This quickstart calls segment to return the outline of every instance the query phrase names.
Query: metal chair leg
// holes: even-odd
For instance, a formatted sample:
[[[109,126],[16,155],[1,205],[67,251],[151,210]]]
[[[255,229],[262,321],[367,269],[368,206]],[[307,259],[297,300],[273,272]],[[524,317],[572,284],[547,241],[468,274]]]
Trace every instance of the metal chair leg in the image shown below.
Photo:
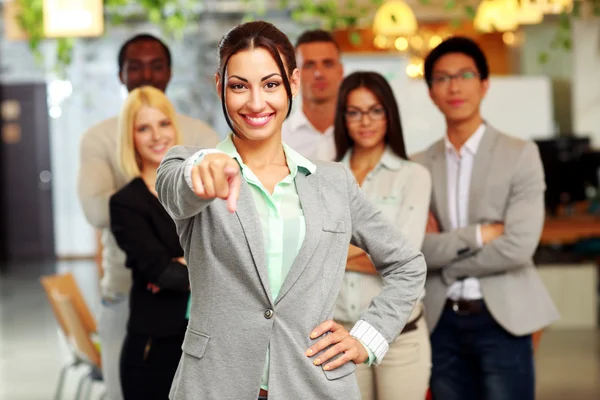
[[[80,400],[81,398],[81,394],[82,394],[85,383],[88,382],[88,376],[87,374],[81,377],[78,385],[77,390],[75,397],[76,400]]]
[[[89,382],[87,386],[87,390],[85,395],[84,398],[85,400],[89,400],[91,399],[92,389],[94,385],[94,382],[90,375],[88,375],[88,380]]]
[[[59,379],[55,393],[54,400],[61,400],[65,381],[67,373],[70,369],[79,365],[79,363],[76,359],[72,363],[65,365],[61,368],[61,373],[60,371]]]
[[[70,369],[71,365],[66,365],[62,367],[59,377],[59,379],[55,393],[54,400],[61,400],[62,396],[62,392],[67,371]]]

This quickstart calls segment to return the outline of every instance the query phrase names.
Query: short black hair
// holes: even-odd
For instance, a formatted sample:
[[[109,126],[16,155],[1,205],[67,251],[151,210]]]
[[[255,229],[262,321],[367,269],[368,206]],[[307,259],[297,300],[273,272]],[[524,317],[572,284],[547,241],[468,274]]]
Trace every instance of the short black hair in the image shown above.
[[[314,30],[309,30],[302,33],[298,38],[295,45],[296,51],[300,45],[312,43],[323,42],[332,43],[339,52],[340,50],[339,44],[335,40],[333,36],[330,32],[319,29]]]
[[[160,44],[163,48],[165,52],[168,66],[170,69],[172,64],[171,57],[171,53],[167,45],[161,40],[155,36],[148,34],[139,34],[127,40],[121,47],[119,51],[118,58],[119,73],[121,73],[124,65],[125,59],[125,55],[128,47],[132,44],[145,41],[154,41]]]
[[[469,38],[460,36],[454,36],[445,40],[432,50],[427,56],[424,63],[424,70],[425,80],[430,88],[432,83],[431,81],[434,65],[441,57],[451,53],[460,53],[472,58],[475,64],[481,80],[486,80],[489,76],[489,68],[485,54],[476,42]]]

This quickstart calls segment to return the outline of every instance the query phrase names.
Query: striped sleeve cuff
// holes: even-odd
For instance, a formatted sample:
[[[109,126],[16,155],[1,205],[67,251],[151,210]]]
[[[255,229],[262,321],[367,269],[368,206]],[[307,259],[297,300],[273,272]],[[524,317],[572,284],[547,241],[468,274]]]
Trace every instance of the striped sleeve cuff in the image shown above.
[[[202,149],[197,152],[190,157],[186,162],[184,174],[185,180],[189,187],[189,188],[193,190],[193,186],[192,182],[191,177],[192,170],[194,166],[201,162],[204,157],[209,154],[222,153],[222,151],[215,149]]]
[[[372,352],[375,358],[372,363],[374,365],[379,365],[383,359],[389,348],[389,345],[383,336],[369,323],[363,320],[359,320],[354,326],[350,332],[350,335],[354,337],[362,343],[366,348]],[[371,354],[369,354],[369,361],[371,361]]]
[[[483,242],[481,228],[482,228],[481,224],[477,224],[476,229],[476,241],[479,248],[483,247]]]

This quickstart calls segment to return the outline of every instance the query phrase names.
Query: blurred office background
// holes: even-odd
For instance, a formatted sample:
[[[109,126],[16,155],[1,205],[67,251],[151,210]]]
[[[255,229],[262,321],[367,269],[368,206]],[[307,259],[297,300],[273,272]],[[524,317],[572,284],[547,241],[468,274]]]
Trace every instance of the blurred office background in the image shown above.
[[[409,153],[419,152],[444,135],[444,120],[430,100],[422,76],[422,61],[428,50],[449,35],[462,34],[475,38],[487,54],[492,72],[491,87],[483,106],[484,117],[500,130],[538,143],[546,172],[547,221],[536,256],[537,267],[561,313],[561,319],[543,334],[536,355],[539,399],[600,399],[600,353],[598,268],[600,261],[600,199],[598,178],[600,171],[600,21],[598,0],[514,0],[519,7],[510,9],[508,0],[354,1],[207,0],[194,2],[157,1],[156,10],[149,10],[131,1],[44,1],[0,0],[2,15],[0,45],[0,110],[2,118],[0,161],[0,400],[50,399],[54,394],[62,367],[72,359],[71,343],[65,339],[39,277],[71,271],[93,317],[98,300],[98,237],[83,216],[76,194],[79,139],[89,126],[117,114],[126,92],[118,80],[117,50],[126,39],[139,32],[151,32],[167,40],[173,55],[173,77],[166,93],[180,112],[209,122],[223,138],[228,132],[214,87],[217,42],[234,25],[248,18],[268,19],[294,39],[303,30],[316,26],[332,28],[341,46],[346,74],[359,69],[377,70],[389,78],[398,100]],[[74,398],[80,379],[90,373],[85,363],[66,374],[64,398]],[[396,8],[388,7],[388,27],[375,24],[377,11],[387,3],[396,3]],[[93,382],[92,396],[101,397],[102,382]],[[32,51],[30,38],[37,33],[43,37]],[[19,22],[19,15],[29,17],[29,25]]]

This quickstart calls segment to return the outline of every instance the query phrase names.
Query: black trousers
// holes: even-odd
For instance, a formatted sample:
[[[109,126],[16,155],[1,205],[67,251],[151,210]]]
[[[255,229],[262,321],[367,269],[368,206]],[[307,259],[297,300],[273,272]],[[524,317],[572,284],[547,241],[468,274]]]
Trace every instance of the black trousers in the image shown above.
[[[173,379],[182,353],[181,348],[185,333],[185,328],[178,335],[166,337],[152,337],[145,335],[128,333],[125,339],[121,353],[120,362],[120,373],[121,383],[124,400],[167,400]]]

